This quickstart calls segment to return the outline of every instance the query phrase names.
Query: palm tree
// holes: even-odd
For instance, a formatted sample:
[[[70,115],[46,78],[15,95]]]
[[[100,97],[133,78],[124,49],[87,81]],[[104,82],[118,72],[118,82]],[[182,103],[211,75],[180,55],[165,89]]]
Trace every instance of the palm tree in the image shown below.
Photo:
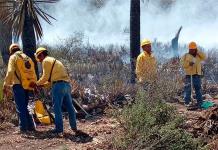
[[[130,53],[131,71],[131,83],[135,83],[136,74],[135,73],[135,68],[137,56],[140,54],[140,0],[131,0],[130,9]]]
[[[180,33],[182,29],[182,26],[181,26],[175,36],[171,41],[171,46],[173,51],[173,55],[175,55],[172,57],[178,57],[179,56],[178,49],[178,42]]]
[[[13,24],[12,25],[12,34],[16,42],[21,36],[23,48],[24,53],[31,57],[35,63],[35,67],[37,63],[34,56],[35,49],[36,51],[36,40],[39,40],[43,35],[42,27],[39,20],[39,16],[48,23],[51,24],[50,18],[54,19],[56,19],[51,16],[42,10],[39,5],[41,4],[48,3],[54,3],[58,1],[59,0],[0,0],[0,8],[6,12],[7,13],[1,13],[0,15],[0,19],[5,23]],[[36,69],[38,75],[38,71],[37,66]]]
[[[0,21],[0,44],[1,42],[0,46],[1,54],[3,59],[3,63],[6,65],[8,62],[9,57],[9,53],[8,49],[12,41],[12,38],[11,29],[10,25],[4,24]]]
[[[11,24],[7,23],[8,24],[4,24],[0,19],[0,44],[1,42],[0,46],[1,54],[3,59],[3,63],[6,64],[8,63],[9,56],[9,52],[8,49],[12,41],[12,35]],[[2,14],[7,15],[8,15],[8,13],[5,8],[0,8],[0,17]],[[0,1],[1,3],[1,0]]]

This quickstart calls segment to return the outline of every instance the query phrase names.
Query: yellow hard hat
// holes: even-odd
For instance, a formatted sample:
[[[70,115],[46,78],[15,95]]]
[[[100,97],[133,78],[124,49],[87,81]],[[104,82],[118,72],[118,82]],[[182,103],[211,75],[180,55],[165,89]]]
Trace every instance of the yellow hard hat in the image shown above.
[[[15,48],[19,48],[20,50],[20,46],[16,43],[14,43],[10,45],[9,50],[10,55],[11,54],[13,49]]]
[[[194,42],[190,42],[189,45],[189,49],[197,49],[197,44]]]
[[[145,40],[142,40],[141,45],[141,47],[145,45],[147,45],[151,44],[151,41],[147,39],[143,39]]]
[[[47,51],[47,49],[43,47],[40,47],[36,50],[35,57],[38,57],[39,54],[45,51]]]

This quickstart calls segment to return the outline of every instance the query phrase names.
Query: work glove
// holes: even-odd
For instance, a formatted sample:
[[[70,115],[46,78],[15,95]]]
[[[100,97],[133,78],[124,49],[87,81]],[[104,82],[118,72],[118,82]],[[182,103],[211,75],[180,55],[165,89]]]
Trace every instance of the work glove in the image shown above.
[[[141,78],[139,78],[138,82],[141,83],[143,83],[143,79]]]
[[[3,92],[4,96],[8,97],[9,91],[9,87],[5,85],[3,85]]]
[[[29,87],[33,88],[34,89],[34,93],[37,94],[39,93],[39,90],[37,84],[35,82],[31,82],[29,85]]]
[[[189,65],[192,66],[196,63],[193,62],[190,62]]]
[[[30,87],[34,89],[38,86],[37,85],[35,82],[31,82],[29,85],[29,87]]]
[[[192,66],[196,63],[196,58],[193,58],[191,62],[190,61],[189,65]]]

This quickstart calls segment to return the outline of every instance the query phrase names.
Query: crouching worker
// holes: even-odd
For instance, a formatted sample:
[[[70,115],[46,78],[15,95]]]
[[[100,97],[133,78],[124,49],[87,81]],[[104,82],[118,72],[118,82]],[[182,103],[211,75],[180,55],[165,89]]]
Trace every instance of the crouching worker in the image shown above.
[[[73,107],[71,93],[70,77],[69,76],[66,69],[60,61],[55,59],[55,58],[48,56],[48,52],[47,49],[41,47],[36,50],[35,56],[37,60],[38,61],[42,63],[42,67],[43,73],[41,77],[36,83],[37,84],[31,85],[34,87],[38,86],[42,86],[48,82],[51,82],[52,86],[52,96],[54,108],[55,118],[55,129],[50,132],[55,133],[62,133],[63,131],[62,107],[63,103],[64,104],[69,114],[69,121],[71,128],[73,131],[77,131],[76,119],[76,115],[75,111]]]
[[[191,42],[189,45],[189,52],[184,55],[181,60],[182,65],[186,74],[185,79],[184,96],[185,104],[188,108],[190,106],[191,96],[192,91],[192,87],[194,87],[197,101],[197,107],[200,108],[201,108],[202,103],[203,99],[202,101],[201,83],[201,77],[202,73],[201,62],[205,60],[206,58],[206,57],[205,53],[204,53],[197,48],[197,44],[195,42]]]
[[[153,54],[150,40],[146,39],[145,39],[141,42],[141,46],[143,50],[143,52],[137,57],[136,68],[136,72],[137,78],[139,83],[145,86],[147,85],[145,84],[153,85],[155,81],[157,78],[157,63],[156,59]]]
[[[18,44],[12,44],[9,49],[10,57],[9,59],[7,73],[4,82],[3,87],[3,91],[6,96],[10,86],[12,86],[13,93],[15,101],[17,113],[18,113],[19,121],[20,133],[24,133],[28,131],[35,131],[35,127],[33,121],[33,120],[27,108],[28,104],[30,91],[34,89],[29,86],[31,82],[36,82],[37,79],[34,67],[34,64],[32,60],[26,55],[22,52]]]

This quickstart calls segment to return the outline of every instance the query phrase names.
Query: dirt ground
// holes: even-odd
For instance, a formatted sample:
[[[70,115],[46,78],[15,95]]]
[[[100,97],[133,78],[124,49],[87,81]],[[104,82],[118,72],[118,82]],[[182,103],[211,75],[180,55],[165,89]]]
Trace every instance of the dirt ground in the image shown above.
[[[37,133],[23,134],[19,134],[15,132],[20,129],[11,124],[4,125],[8,128],[0,129],[0,150],[45,150],[43,149],[50,150],[99,150],[104,149],[102,150],[112,149],[112,144],[110,139],[116,134],[120,131],[119,124],[116,120],[105,115],[95,116],[89,119],[82,119],[78,120],[78,128],[84,133],[78,135],[69,129],[68,119],[64,119],[64,134],[61,136],[57,136],[50,133],[47,131],[55,127],[52,125],[49,126],[37,125]],[[185,123],[186,127],[185,127],[188,132],[193,133],[193,125],[199,117],[205,114],[208,110],[203,110],[187,111],[187,108],[183,104],[177,103],[169,103],[176,107],[178,113],[186,118]],[[213,102],[216,102],[214,103],[218,104],[218,100]],[[209,140],[217,140],[218,138],[214,139]]]
[[[183,105],[178,103],[170,104],[177,108],[177,112],[185,118],[185,123],[183,127],[186,131],[190,133],[195,137],[202,137],[200,138],[204,141],[201,142],[205,142],[204,144],[208,145],[210,148],[211,149],[217,150],[218,148],[218,115],[217,111],[218,107],[218,99],[212,101],[217,105],[206,110],[200,110],[188,111],[186,107]]]
[[[111,144],[109,142],[117,128],[118,124],[114,119],[104,116],[100,116],[87,120],[78,120],[78,128],[85,133],[77,135],[69,129],[69,125],[67,120],[64,120],[64,134],[59,136],[49,133],[48,130],[53,128],[53,126],[37,126],[37,133],[21,134],[16,133],[18,130],[18,128],[11,125],[11,127],[4,130],[5,131],[0,131],[0,150],[44,150],[42,149],[51,150],[84,150],[107,149],[111,149]]]
[[[180,115],[185,116],[185,117],[187,121],[194,118],[204,115],[208,110],[198,110],[188,111],[186,107],[182,104],[178,103],[169,103],[169,104],[174,106],[175,108],[176,106],[177,111]],[[217,106],[218,104],[218,98],[217,100],[213,100],[213,101]]]

